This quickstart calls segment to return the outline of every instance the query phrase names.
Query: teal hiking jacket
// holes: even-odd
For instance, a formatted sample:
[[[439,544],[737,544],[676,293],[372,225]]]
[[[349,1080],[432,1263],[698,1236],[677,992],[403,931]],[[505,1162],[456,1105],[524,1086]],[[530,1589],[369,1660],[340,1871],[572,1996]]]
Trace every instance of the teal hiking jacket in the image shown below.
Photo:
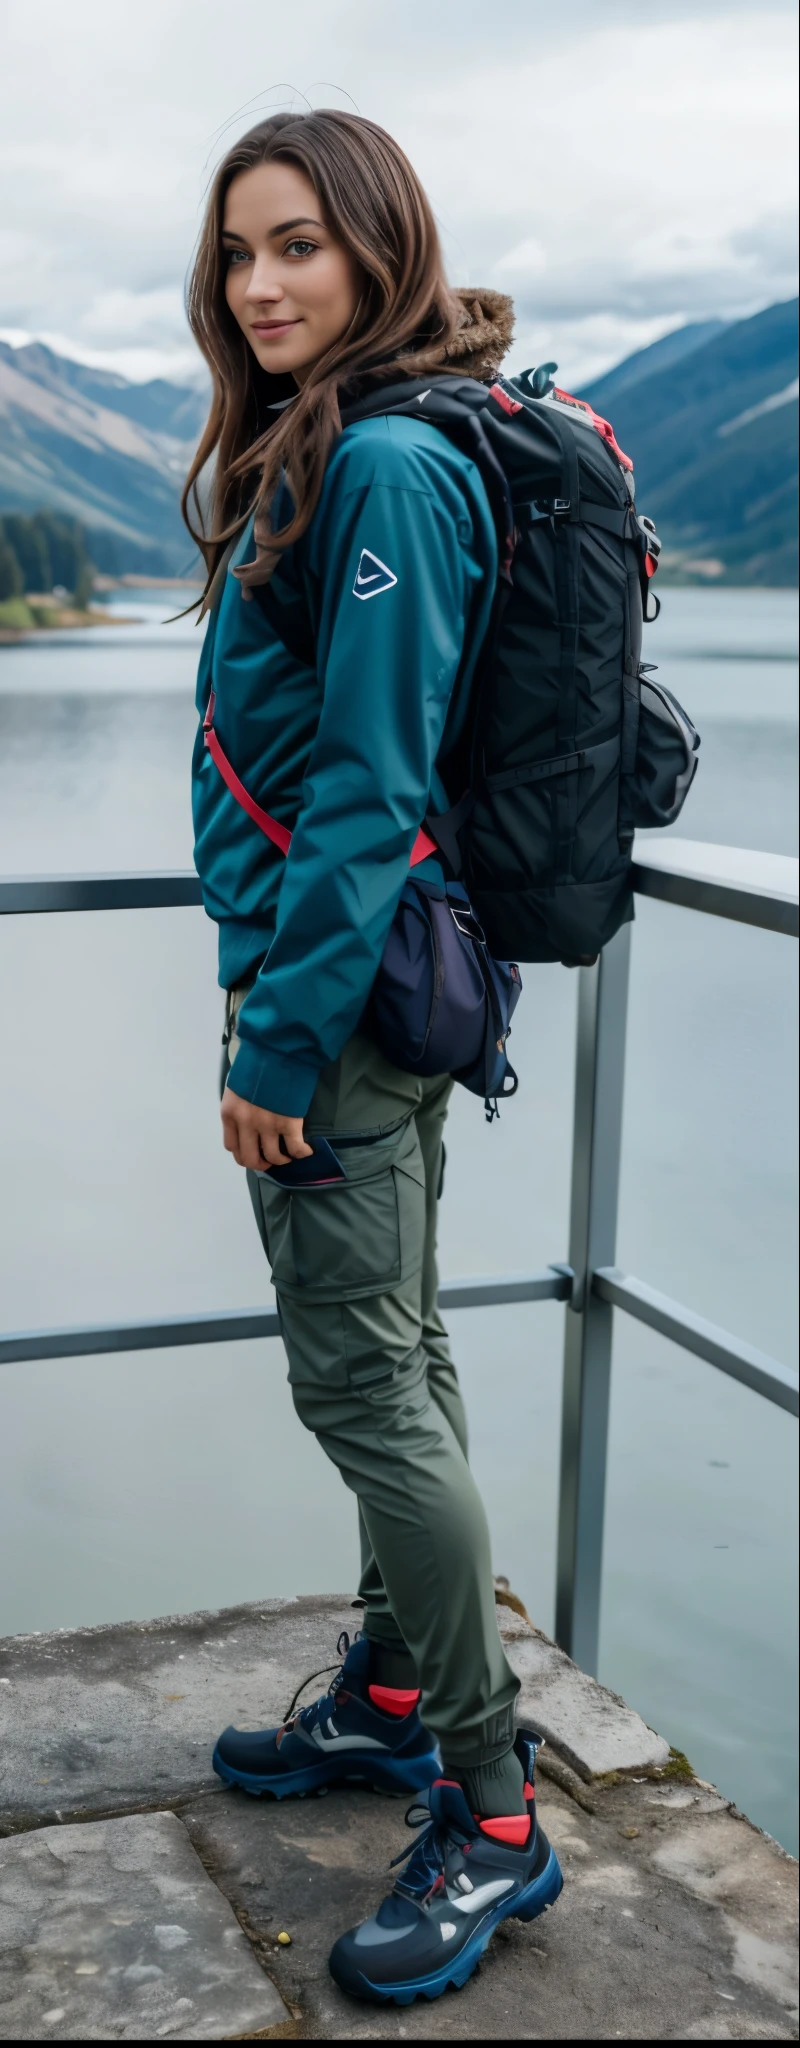
[[[294,834],[285,859],[230,794],[198,731],[193,760],[194,853],[206,910],[219,926],[219,981],[226,989],[256,974],[237,1021],[240,1044],[228,1081],[237,1095],[277,1114],[304,1116],[321,1070],[337,1057],[363,1015],[407,874],[412,847],[427,810],[443,810],[462,792],[447,785],[447,765],[463,732],[475,663],[488,626],[497,571],[497,542],[484,486],[476,467],[429,424],[385,415],[346,428],[330,457],[318,506],[305,537],[282,559],[271,584],[277,601],[307,608],[315,625],[316,665],[306,666],[280,641],[255,598],[247,599],[230,569],[254,557],[252,522],[241,537],[209,621],[199,670],[197,705],[202,720],[212,688],[216,696],[214,726],[224,751],[251,796]],[[439,863],[431,856],[414,874],[442,881]]]

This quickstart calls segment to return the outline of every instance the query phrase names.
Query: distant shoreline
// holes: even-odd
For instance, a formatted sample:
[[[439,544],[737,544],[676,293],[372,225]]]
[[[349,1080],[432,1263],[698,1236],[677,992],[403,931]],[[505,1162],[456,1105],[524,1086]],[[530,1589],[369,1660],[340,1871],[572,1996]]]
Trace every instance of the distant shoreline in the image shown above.
[[[46,626],[36,625],[11,626],[0,623],[0,645],[15,645],[21,642],[49,640],[55,632],[101,627],[123,627],[138,626],[143,623],[142,619],[117,615],[100,616],[96,613],[84,613],[65,611],[64,615],[54,617],[52,624]]]
[[[22,641],[45,640],[54,632],[91,629],[101,626],[131,626],[144,624],[141,617],[130,617],[100,609],[89,609],[54,600],[50,594],[42,593],[13,598],[0,604],[0,645],[15,645]],[[92,588],[99,607],[116,591],[127,591],[131,594],[149,592],[173,592],[177,598],[185,593],[196,593],[196,602],[204,587],[200,579],[152,577],[131,573],[116,577],[97,575]]]
[[[94,579],[94,590],[106,592],[117,589],[195,589],[201,592],[205,584],[200,577],[160,577],[134,573],[127,573],[116,577],[97,574]]]
[[[91,629],[142,626],[146,623],[144,618],[101,610],[88,611],[47,601],[39,597],[30,608],[35,615],[26,619],[12,617],[18,606],[29,609],[25,600],[9,600],[0,605],[0,648],[32,643],[45,643],[58,633]],[[769,593],[780,598],[796,586],[747,583],[710,576],[687,576],[668,564],[666,575],[659,579],[663,596],[667,600],[673,591],[697,590],[714,591],[719,596],[737,597],[750,593]],[[157,578],[131,573],[119,577],[97,576],[94,589],[105,596],[114,591],[145,592],[202,592],[201,580],[187,577]],[[770,651],[762,652],[760,659],[767,662],[796,660],[796,654]],[[729,649],[724,658],[734,662],[753,658],[751,654]]]

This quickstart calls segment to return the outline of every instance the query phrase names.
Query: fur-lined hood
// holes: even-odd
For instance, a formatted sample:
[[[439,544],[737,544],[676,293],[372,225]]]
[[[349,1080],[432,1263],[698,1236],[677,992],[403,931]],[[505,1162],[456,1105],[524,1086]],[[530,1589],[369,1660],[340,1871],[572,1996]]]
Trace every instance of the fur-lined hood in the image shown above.
[[[452,297],[460,307],[459,327],[449,345],[433,344],[413,356],[415,376],[425,375],[445,365],[451,366],[464,376],[488,382],[496,376],[513,339],[514,329],[514,300],[502,293],[485,288],[460,287],[453,290]],[[209,610],[218,595],[238,536],[230,543],[218,564],[205,593],[199,612],[199,619]]]
[[[458,368],[463,375],[486,381],[496,375],[513,339],[514,325],[514,307],[512,299],[504,294],[488,289],[465,287],[455,289],[453,296],[461,305],[461,325],[448,347],[434,345],[421,352],[415,363],[417,374],[425,374],[444,363]]]

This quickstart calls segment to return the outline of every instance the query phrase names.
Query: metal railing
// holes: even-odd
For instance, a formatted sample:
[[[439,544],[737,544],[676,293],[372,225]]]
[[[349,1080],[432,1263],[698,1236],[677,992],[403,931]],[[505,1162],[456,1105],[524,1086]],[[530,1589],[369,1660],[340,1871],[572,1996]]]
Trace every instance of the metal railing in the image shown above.
[[[620,1309],[794,1415],[798,1414],[798,1379],[784,1365],[624,1272],[615,1265],[631,931],[626,924],[593,966],[579,970],[579,986],[569,1259],[528,1274],[443,1282],[439,1302],[448,1309],[555,1300],[566,1303],[555,1636],[588,1672],[597,1670],[613,1316]],[[671,838],[637,843],[633,886],[642,895],[790,936],[798,936],[798,861]],[[256,1308],[134,1322],[23,1331],[0,1336],[0,1363],[279,1336],[277,1310]],[[192,872],[18,878],[0,881],[0,915],[201,905],[200,884]]]

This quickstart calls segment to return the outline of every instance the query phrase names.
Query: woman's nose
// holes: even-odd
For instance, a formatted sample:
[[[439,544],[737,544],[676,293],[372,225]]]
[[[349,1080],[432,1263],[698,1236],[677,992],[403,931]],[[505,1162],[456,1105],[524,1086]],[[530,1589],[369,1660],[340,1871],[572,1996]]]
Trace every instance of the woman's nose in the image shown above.
[[[268,301],[272,303],[280,300],[284,294],[283,286],[276,277],[268,255],[263,255],[256,258],[247,287],[246,300],[251,303]]]

